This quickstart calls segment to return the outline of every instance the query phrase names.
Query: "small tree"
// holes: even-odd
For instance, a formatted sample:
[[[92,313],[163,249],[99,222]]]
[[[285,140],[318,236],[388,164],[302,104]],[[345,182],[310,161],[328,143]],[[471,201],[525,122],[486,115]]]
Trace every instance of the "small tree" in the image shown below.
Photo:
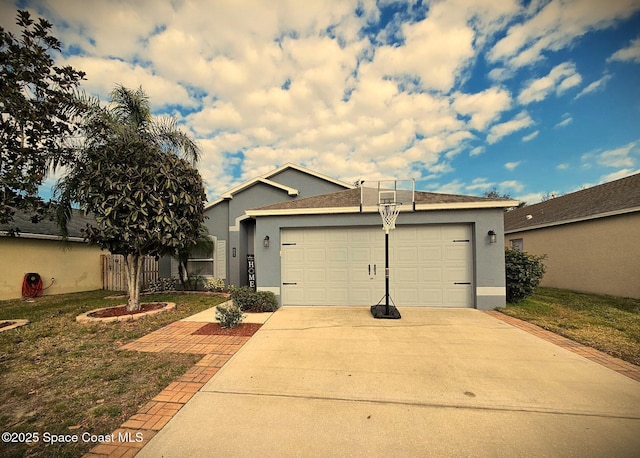
[[[505,251],[506,286],[507,302],[511,303],[515,303],[533,294],[535,290],[539,285],[544,275],[546,268],[543,263],[546,256],[538,256],[508,248]]]
[[[90,150],[58,184],[63,202],[79,202],[85,211],[95,215],[96,225],[87,225],[85,230],[88,241],[114,253],[124,255],[129,295],[127,310],[136,310],[140,308],[139,297],[142,260],[145,255],[158,256],[171,255],[178,249],[195,243],[199,235],[200,226],[204,220],[204,203],[206,198],[200,175],[190,164],[174,155],[163,153],[153,145],[140,142],[128,142],[124,144],[111,142],[102,147]]]
[[[37,21],[32,20],[28,11],[18,10],[16,23],[23,29],[19,39],[0,27],[0,223],[11,222],[16,208],[26,211],[41,210],[43,202],[37,193],[51,166],[64,162],[72,151],[65,141],[73,135],[77,128],[75,121],[85,108],[74,95],[85,74],[69,66],[55,67],[52,52],[61,52],[61,43],[49,34],[52,24],[41,18]]]
[[[148,99],[141,88],[135,91],[120,86],[113,90],[110,107],[104,108],[95,100],[82,101],[91,108],[84,127],[85,138],[68,167],[68,172],[56,185],[56,197],[60,199],[59,221],[64,233],[71,213],[71,205],[75,203],[95,216],[96,224],[86,228],[86,236],[89,241],[115,254],[124,254],[129,296],[127,310],[139,310],[139,301],[141,262],[144,255],[160,256],[169,255],[196,243],[204,217],[205,192],[200,175],[190,163],[175,154],[180,153],[193,161],[197,159],[198,149],[194,142],[176,127],[173,119],[156,120],[151,115]]]

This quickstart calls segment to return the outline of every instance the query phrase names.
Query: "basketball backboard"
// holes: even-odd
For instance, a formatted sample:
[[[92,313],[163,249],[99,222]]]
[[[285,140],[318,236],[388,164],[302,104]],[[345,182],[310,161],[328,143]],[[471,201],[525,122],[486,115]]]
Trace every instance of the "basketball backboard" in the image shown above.
[[[361,206],[363,211],[378,211],[379,204],[392,203],[402,203],[401,211],[411,211],[414,209],[415,195],[415,179],[390,179],[388,180],[380,180],[364,181],[360,183],[361,193]]]

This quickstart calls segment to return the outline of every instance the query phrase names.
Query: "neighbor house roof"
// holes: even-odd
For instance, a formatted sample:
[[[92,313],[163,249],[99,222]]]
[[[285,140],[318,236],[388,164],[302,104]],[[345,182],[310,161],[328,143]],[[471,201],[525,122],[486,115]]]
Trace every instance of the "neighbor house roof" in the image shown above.
[[[289,169],[293,169],[338,185],[347,188],[353,188],[354,186],[314,171],[293,163],[287,163],[263,175],[243,183],[223,193],[220,198],[208,204],[205,208],[210,208],[225,200],[233,199],[234,195],[259,183],[265,184],[274,188],[279,189],[285,192],[290,196],[298,196],[299,190],[276,182],[271,179],[277,175]]]
[[[246,211],[248,216],[260,216],[298,214],[356,213],[378,211],[376,204],[362,204],[373,200],[366,197],[366,193],[378,192],[374,189],[362,188],[355,188],[327,194],[278,203]],[[415,209],[409,204],[410,198],[405,195],[406,202],[400,209],[404,211],[419,210],[436,210],[478,208],[506,208],[517,205],[517,201],[502,199],[496,199],[463,195],[446,194],[417,191],[414,194]],[[407,194],[412,191],[403,191]]]
[[[23,212],[16,211],[12,222],[5,224],[0,224],[0,236],[5,236],[9,235],[9,231],[15,230],[17,232],[16,236],[23,238],[51,240],[62,240],[62,234],[54,218],[45,216],[37,220],[32,219],[33,216]],[[84,235],[81,230],[85,228],[87,224],[95,223],[95,219],[90,216],[86,216],[81,210],[72,210],[72,217],[68,224],[68,241],[84,241]]]
[[[506,233],[528,230],[610,216],[640,211],[640,173],[614,181],[558,197],[536,204],[527,206],[507,212],[504,217]]]

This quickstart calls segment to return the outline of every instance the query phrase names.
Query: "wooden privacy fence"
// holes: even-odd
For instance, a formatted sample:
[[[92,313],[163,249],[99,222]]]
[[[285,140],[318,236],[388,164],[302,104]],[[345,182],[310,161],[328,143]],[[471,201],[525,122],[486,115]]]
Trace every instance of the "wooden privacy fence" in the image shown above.
[[[127,291],[127,285],[126,270],[123,255],[101,255],[102,290]],[[150,282],[159,278],[159,272],[158,261],[153,257],[147,256],[143,258],[141,274],[141,291],[147,289]]]

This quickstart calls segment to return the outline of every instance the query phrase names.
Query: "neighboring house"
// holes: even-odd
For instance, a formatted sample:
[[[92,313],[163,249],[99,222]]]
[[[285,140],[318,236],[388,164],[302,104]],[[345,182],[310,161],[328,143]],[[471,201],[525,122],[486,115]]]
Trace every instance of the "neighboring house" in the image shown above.
[[[507,212],[504,216],[506,246],[537,255],[547,255],[545,262],[547,270],[542,282],[543,286],[626,297],[640,298],[640,173],[631,176]]]
[[[234,188],[206,207],[206,224],[215,243],[213,252],[199,255],[195,262],[201,265],[200,271],[225,280],[227,284],[255,286],[259,290],[273,291],[283,305],[374,305],[384,296],[384,233],[377,206],[364,198],[371,190],[347,184],[294,164],[286,164],[271,172]],[[443,306],[489,309],[505,305],[505,281],[503,243],[503,209],[516,205],[516,201],[415,191],[403,197],[404,203],[394,230],[390,234],[390,295],[397,306]],[[168,261],[161,262],[161,276],[176,275]],[[490,232],[497,234],[492,243]]]
[[[30,216],[17,212],[12,223],[0,225],[0,300],[21,298],[23,280],[26,273],[38,273],[41,277],[45,288],[44,295],[96,290],[101,288],[101,248],[89,246],[83,239],[80,231],[90,220],[78,211],[74,211],[69,227],[69,237],[67,242],[63,242],[55,221],[44,219],[34,223]],[[8,230],[17,228],[20,232],[15,236],[10,236]],[[52,286],[51,278],[55,279]]]

